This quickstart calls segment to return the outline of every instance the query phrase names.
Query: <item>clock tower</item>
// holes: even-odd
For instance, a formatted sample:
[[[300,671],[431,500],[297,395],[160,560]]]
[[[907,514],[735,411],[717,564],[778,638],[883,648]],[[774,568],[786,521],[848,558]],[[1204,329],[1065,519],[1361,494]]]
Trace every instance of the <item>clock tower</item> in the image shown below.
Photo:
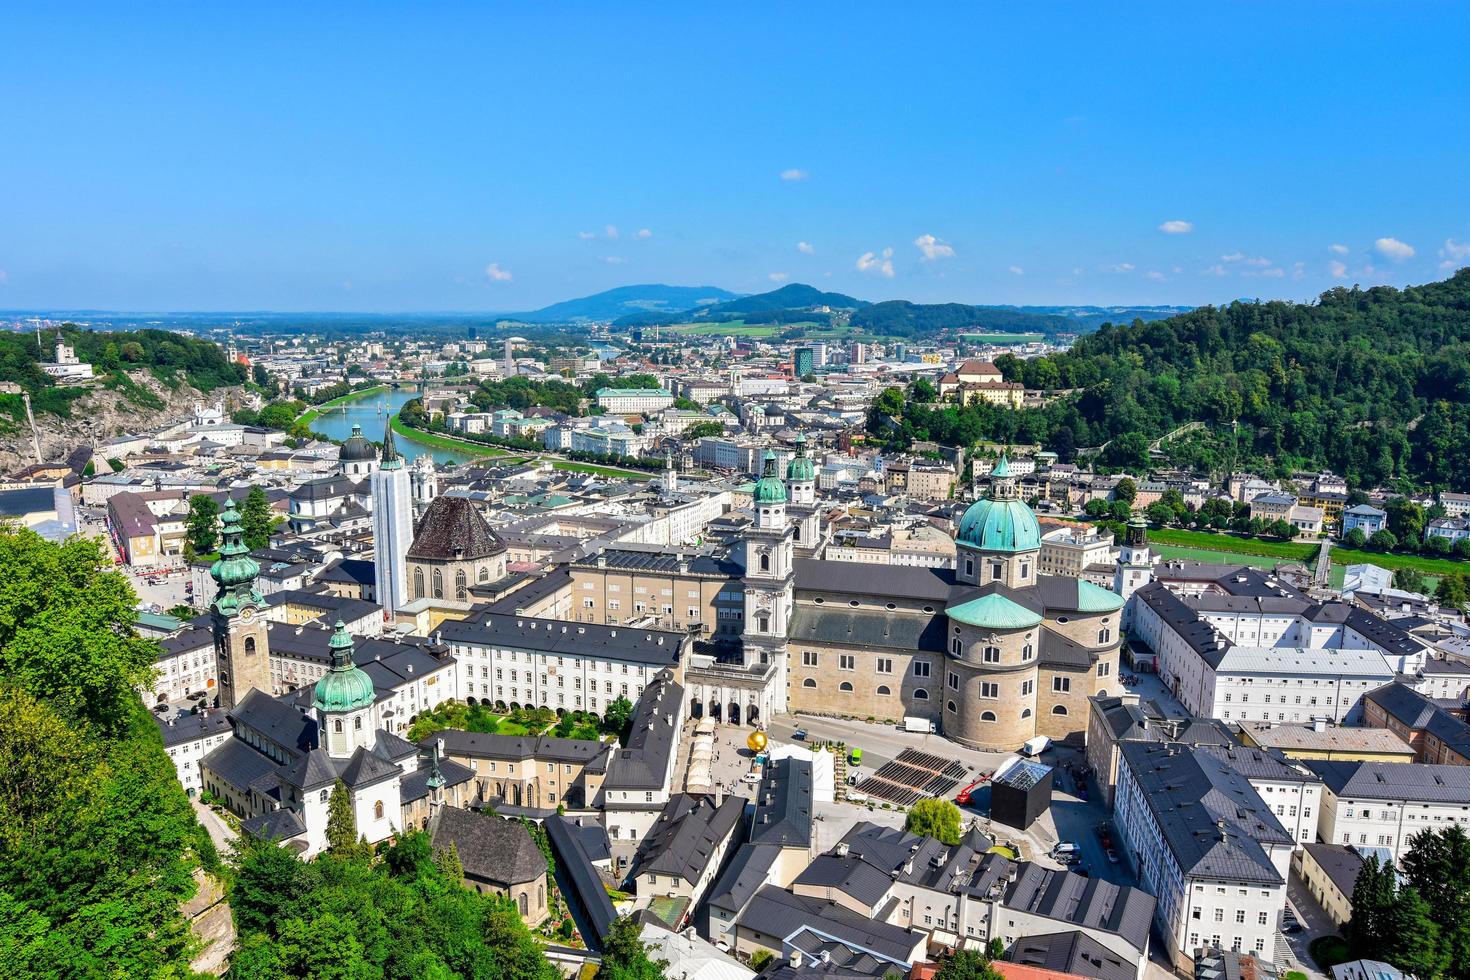
[[[219,557],[211,567],[211,575],[219,588],[211,606],[221,708],[231,709],[253,688],[269,694],[272,689],[267,624],[262,614],[264,600],[257,588],[258,564],[249,554],[234,501],[229,499],[221,516],[223,542]]]

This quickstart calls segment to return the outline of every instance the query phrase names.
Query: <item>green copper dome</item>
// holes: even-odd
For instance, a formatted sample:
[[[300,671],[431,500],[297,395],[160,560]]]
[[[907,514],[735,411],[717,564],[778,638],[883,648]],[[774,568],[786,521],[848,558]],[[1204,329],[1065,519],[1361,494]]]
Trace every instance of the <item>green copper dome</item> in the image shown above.
[[[769,450],[764,455],[762,476],[756,485],[753,497],[755,504],[771,504],[784,503],[787,499],[784,483],[778,478],[775,453]]]
[[[985,552],[1020,552],[1040,549],[1040,526],[1033,512],[1018,496],[1006,457],[1002,456],[991,473],[992,485],[990,496],[977,501],[968,508],[960,520],[957,536],[957,543]]]
[[[1039,625],[1042,621],[1042,616],[998,593],[992,593],[946,609],[946,614],[950,620],[984,629],[1009,630],[1026,629]]]
[[[329,712],[346,712],[370,706],[375,700],[375,687],[370,677],[353,663],[353,640],[346,630],[343,622],[339,620],[329,644],[331,663],[329,670],[315,685],[313,705],[319,710]]]
[[[242,605],[261,606],[265,600],[254,586],[260,571],[259,565],[249,554],[249,548],[244,544],[239,514],[232,498],[227,500],[221,519],[221,531],[223,542],[219,552],[220,556],[211,566],[210,573],[219,588],[212,606],[218,614],[233,616]]]
[[[795,441],[797,446],[796,453],[788,465],[786,476],[787,482],[815,482],[815,474],[813,461],[806,455],[806,439],[804,434],[798,434]]]
[[[1124,605],[1124,599],[1116,593],[1081,579],[1077,579],[1078,594],[1076,607],[1079,612],[1090,613],[1112,612],[1122,609]]]

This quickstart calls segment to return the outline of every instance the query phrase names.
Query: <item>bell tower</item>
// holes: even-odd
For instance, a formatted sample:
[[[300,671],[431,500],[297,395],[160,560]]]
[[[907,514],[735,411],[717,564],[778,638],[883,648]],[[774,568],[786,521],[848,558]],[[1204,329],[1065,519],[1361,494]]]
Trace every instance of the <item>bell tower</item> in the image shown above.
[[[774,662],[783,665],[794,592],[793,530],[786,518],[786,489],[777,472],[777,460],[769,450],[764,456],[762,476],[754,490],[755,523],[744,534],[744,577],[745,605],[742,643],[745,666]]]
[[[219,703],[226,710],[232,709],[253,688],[272,694],[267,623],[261,613],[265,601],[257,588],[259,564],[250,557],[233,499],[228,499],[221,518],[223,543],[219,557],[210,568],[218,590],[211,606],[215,651],[219,682]]]
[[[1123,544],[1120,548],[1113,589],[1126,601],[1139,589],[1153,580],[1153,561],[1147,538],[1147,526],[1142,517],[1135,515],[1126,525]],[[1124,607],[1122,624],[1125,629],[1131,626],[1132,603]]]

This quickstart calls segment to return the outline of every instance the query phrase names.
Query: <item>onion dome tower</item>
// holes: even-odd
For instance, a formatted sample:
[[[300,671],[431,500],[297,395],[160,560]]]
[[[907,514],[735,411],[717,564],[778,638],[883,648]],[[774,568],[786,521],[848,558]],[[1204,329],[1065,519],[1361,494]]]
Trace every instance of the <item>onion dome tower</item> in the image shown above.
[[[371,710],[376,698],[375,686],[369,676],[353,663],[354,643],[343,622],[338,620],[329,643],[330,668],[315,684],[313,701],[325,738],[326,751],[334,758],[347,758],[358,748],[372,748],[374,726],[371,722]]]

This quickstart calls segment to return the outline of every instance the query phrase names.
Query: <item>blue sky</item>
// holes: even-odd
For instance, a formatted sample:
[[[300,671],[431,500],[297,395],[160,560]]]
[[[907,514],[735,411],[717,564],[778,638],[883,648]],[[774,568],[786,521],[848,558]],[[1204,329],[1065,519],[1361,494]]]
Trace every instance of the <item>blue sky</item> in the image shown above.
[[[1244,296],[1308,298],[1337,283],[1426,282],[1470,261],[1470,7],[1462,3],[1227,3],[1213,4],[702,4],[575,3],[315,5],[10,5],[0,40],[0,308],[94,308],[135,310],[518,310],[630,282],[712,284],[746,293],[798,280],[864,297],[990,303],[1206,303]]]

